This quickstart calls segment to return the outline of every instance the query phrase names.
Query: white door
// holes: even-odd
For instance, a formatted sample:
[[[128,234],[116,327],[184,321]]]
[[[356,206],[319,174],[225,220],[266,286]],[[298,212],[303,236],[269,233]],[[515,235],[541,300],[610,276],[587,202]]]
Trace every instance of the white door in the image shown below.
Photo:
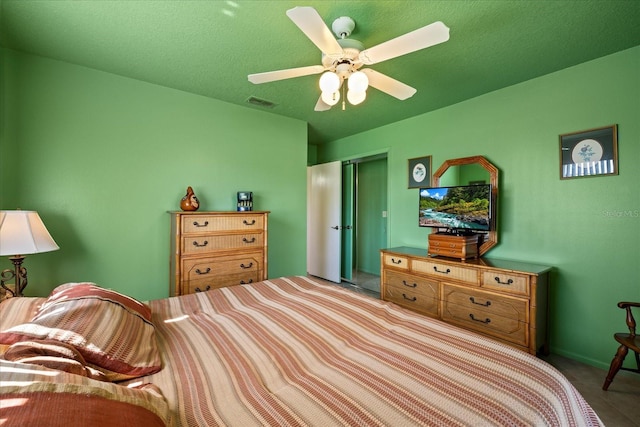
[[[307,184],[307,272],[311,275],[323,278],[337,283],[341,281],[340,275],[341,269],[341,239],[342,185],[342,166],[340,161],[328,163],[308,167]]]

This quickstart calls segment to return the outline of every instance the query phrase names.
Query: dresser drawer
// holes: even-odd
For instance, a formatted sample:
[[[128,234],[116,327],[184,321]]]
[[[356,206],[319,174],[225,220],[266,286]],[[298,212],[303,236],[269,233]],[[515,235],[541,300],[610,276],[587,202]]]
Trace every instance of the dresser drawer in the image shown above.
[[[261,252],[247,254],[227,256],[187,259],[183,259],[183,279],[181,282],[182,293],[191,293],[209,290],[227,286],[237,285],[251,283],[261,280],[262,269],[261,260]]]
[[[440,279],[454,279],[461,280],[474,285],[478,285],[478,271],[472,268],[468,268],[430,261],[414,260],[412,262],[412,271],[427,274],[438,277]]]
[[[434,298],[429,298],[420,294],[414,294],[409,291],[401,291],[394,287],[385,288],[383,299],[413,311],[426,315],[434,317],[438,316],[439,301]]]
[[[210,215],[184,216],[182,219],[182,233],[198,233],[237,230],[262,230],[264,226],[264,216],[258,214],[254,215],[244,215],[232,214],[230,215]]]
[[[483,271],[481,278],[481,285],[483,288],[507,292],[515,294],[528,296],[530,292],[529,280],[529,276],[515,274],[513,273],[507,273],[496,271]]]
[[[263,247],[263,233],[243,233],[241,234],[211,235],[194,235],[182,238],[182,255],[201,254],[220,250],[239,249],[258,247]]]
[[[202,280],[186,281],[181,283],[181,295],[203,292],[224,287],[224,285],[217,281],[210,279],[206,280]]]
[[[424,279],[417,279],[413,276],[410,276],[398,273],[387,272],[384,287],[383,299],[392,302],[409,309],[425,314],[437,317],[439,308],[439,297],[438,284]]]
[[[189,280],[182,282],[182,294],[201,292],[224,287],[231,286],[253,283],[260,281],[259,275],[260,271],[249,271],[241,273],[224,275],[212,276],[204,278],[193,280]]]
[[[526,300],[494,294],[448,284],[443,284],[442,295],[442,307],[441,314],[443,320],[452,323],[506,340],[513,343],[524,346],[528,346],[528,305]]]
[[[407,270],[409,269],[409,258],[397,255],[384,253],[383,258],[383,262],[384,266],[398,269]]]
[[[183,259],[183,277],[189,280],[196,280],[210,277],[247,272],[254,272],[262,269],[260,263],[262,257],[261,253],[250,253],[248,254],[236,255],[224,257],[215,257],[188,259]]]
[[[424,295],[438,299],[439,291],[439,284],[435,281],[420,277],[393,271],[387,271],[385,274],[385,285],[389,287],[393,287],[402,292],[406,291],[409,292]]]
[[[482,291],[476,288],[471,288],[442,283],[442,297],[443,301],[448,302],[473,309],[475,312],[512,318],[520,322],[529,323],[528,314],[528,301],[525,299],[492,293]]]
[[[518,321],[512,318],[503,317],[498,315],[488,315],[476,312],[467,307],[454,304],[443,301],[443,305],[441,317],[443,321],[463,327],[496,338],[521,346],[525,349],[529,346],[529,331],[528,324]]]

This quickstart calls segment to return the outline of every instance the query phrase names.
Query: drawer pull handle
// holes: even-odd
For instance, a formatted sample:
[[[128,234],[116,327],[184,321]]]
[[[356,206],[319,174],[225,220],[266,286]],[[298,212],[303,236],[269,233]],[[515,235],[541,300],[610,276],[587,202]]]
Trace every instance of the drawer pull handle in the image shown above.
[[[417,283],[410,284],[408,283],[404,280],[403,281],[402,280],[403,284],[404,285],[408,287],[415,288],[417,287]]]
[[[487,301],[484,303],[480,303],[475,301],[474,297],[470,297],[469,300],[470,298],[471,303],[478,305],[485,306],[485,307],[489,307],[491,305],[491,301]]]
[[[253,266],[253,262],[251,262],[247,265],[246,265],[243,263],[240,264],[240,267],[243,269],[248,269],[252,267]]]
[[[210,222],[206,221],[202,224],[198,223],[198,221],[194,221],[193,224],[196,227],[207,227],[209,223]]]
[[[255,219],[251,220],[251,222],[250,222],[245,219],[244,221],[243,219],[243,222],[245,225],[250,226],[255,225],[256,221]]]
[[[394,264],[398,265],[402,263],[402,259],[396,260],[395,258],[391,258],[391,262]]]
[[[197,241],[193,241],[193,245],[197,247],[204,247],[208,245],[208,241],[205,240],[202,244],[199,244]]]
[[[253,283],[253,279],[248,279],[250,280],[246,282],[243,280],[240,281],[240,284],[246,284]]]
[[[412,302],[417,300],[417,298],[415,296],[411,298],[407,297],[406,294],[403,293],[402,295],[405,300],[412,301]]]
[[[435,272],[444,274],[448,274],[452,271],[448,268],[444,271],[438,270],[437,266],[434,266],[433,268]]]
[[[196,287],[195,290],[195,292],[202,292],[204,291],[199,288],[200,287]],[[211,289],[211,286],[210,285],[206,285],[208,286],[203,290],[205,291],[207,291]]]
[[[195,272],[196,274],[201,275],[207,274],[210,273],[211,269],[211,268],[208,267],[205,271],[201,271],[200,269],[196,269]]]
[[[511,279],[509,279],[505,282],[501,281],[499,277],[496,276],[494,279],[499,284],[505,285],[509,285],[513,284],[513,280]]]
[[[473,314],[469,314],[469,317],[473,320],[477,322],[488,324],[491,321],[490,318],[485,318],[485,320],[477,319],[475,318]]]
[[[243,237],[243,242],[246,243],[251,244],[249,243],[254,243],[256,240],[255,236],[254,238],[253,236],[250,240],[245,237]]]

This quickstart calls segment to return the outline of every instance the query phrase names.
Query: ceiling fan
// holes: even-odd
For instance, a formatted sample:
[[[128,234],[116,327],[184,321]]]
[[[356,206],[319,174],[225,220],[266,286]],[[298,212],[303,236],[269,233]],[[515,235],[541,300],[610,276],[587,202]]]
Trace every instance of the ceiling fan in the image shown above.
[[[253,74],[248,75],[248,80],[255,84],[265,83],[292,78],[323,73],[320,79],[322,93],[315,106],[315,111],[327,111],[340,100],[340,88],[343,94],[342,109],[345,109],[345,86],[349,86],[346,97],[352,105],[357,105],[365,99],[367,86],[371,86],[400,100],[404,100],[416,94],[416,89],[388,76],[369,68],[360,69],[365,65],[372,65],[445,42],[449,39],[449,28],[440,21],[428,25],[367,49],[359,41],[348,38],[355,27],[355,22],[350,17],[340,17],[333,22],[332,29],[339,39],[335,38],[317,11],[311,7],[297,7],[287,10],[287,15],[300,29],[322,52],[321,65],[314,65]],[[342,84],[347,80],[347,85]]]

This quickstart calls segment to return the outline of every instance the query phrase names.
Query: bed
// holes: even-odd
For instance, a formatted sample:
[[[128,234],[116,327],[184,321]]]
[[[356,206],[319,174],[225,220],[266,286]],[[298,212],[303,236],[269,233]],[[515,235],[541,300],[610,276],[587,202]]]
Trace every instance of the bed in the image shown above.
[[[104,425],[231,426],[400,426],[419,425],[448,426],[602,426],[597,415],[565,377],[545,362],[529,354],[478,335],[315,278],[294,276],[142,303],[92,284],[62,284],[47,298],[12,298],[0,304],[2,353],[2,426],[29,425],[40,414],[37,425],[89,425],[93,409],[108,414],[95,414]],[[75,395],[99,399],[98,403],[79,405],[47,405],[39,402]],[[76,411],[86,418],[78,424]]]

